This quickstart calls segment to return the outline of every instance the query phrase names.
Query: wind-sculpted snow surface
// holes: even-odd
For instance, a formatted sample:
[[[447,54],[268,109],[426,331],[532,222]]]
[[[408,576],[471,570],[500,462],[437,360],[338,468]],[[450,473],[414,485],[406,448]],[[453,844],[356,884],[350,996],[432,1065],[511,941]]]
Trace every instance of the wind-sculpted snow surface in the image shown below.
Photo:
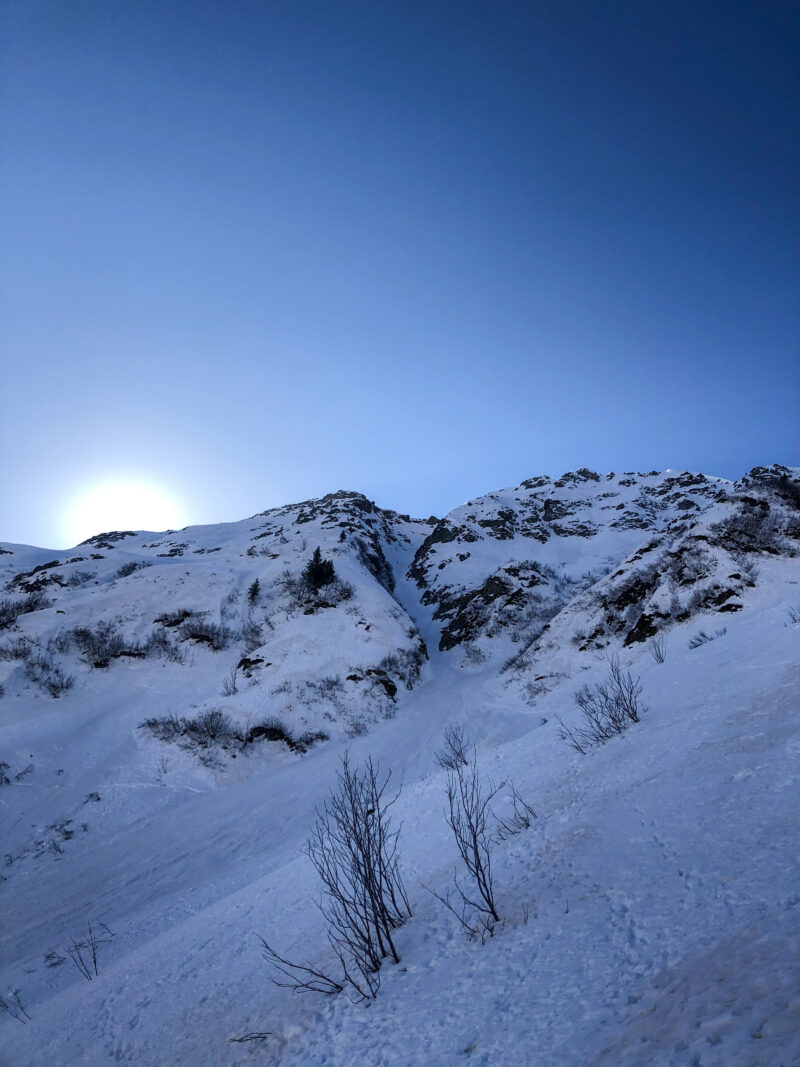
[[[758,467],[737,483],[687,473],[600,475],[584,470],[484,496],[438,520],[412,521],[349,491],[264,513],[245,521],[160,534],[125,531],[100,535],[66,553],[0,544],[0,817],[5,858],[0,881],[0,1061],[11,1064],[446,1064],[790,1064],[800,1062],[797,1018],[800,958],[796,757],[800,747],[800,485],[797,468]],[[320,883],[304,848],[348,751],[354,769],[370,759],[402,789],[392,811],[410,918],[396,933],[399,964],[382,963],[378,995],[368,1008],[346,996],[296,995],[271,983],[260,936],[285,958],[330,973],[335,963],[319,909]],[[469,885],[445,815],[447,775],[436,763],[445,729],[455,724],[475,746],[482,790],[491,800],[493,894],[500,920],[480,944],[441,903],[454,883]],[[580,756],[563,738],[581,722],[576,693],[597,692],[609,673],[609,656],[642,692],[640,720]],[[317,546],[334,570],[310,585],[302,575]],[[532,817],[514,822],[522,797]],[[94,959],[88,930],[102,932]]]

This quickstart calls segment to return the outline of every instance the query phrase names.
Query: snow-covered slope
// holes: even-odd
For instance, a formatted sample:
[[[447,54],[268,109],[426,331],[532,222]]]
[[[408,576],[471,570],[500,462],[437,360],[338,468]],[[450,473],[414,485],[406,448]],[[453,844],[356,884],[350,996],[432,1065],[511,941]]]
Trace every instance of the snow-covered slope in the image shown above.
[[[221,706],[240,724],[269,714],[280,717],[294,734],[324,728],[338,736],[364,728],[367,722],[393,714],[400,690],[412,689],[427,653],[413,623],[393,597],[394,572],[386,557],[412,553],[428,526],[377,508],[360,494],[340,492],[318,500],[266,512],[244,522],[190,528],[167,534],[123,532],[97,535],[68,553],[57,554],[5,544],[1,557],[9,603],[40,608],[18,617],[14,636],[18,650],[29,654],[23,659],[11,659],[0,682],[21,699],[33,673],[45,693],[55,672],[72,679],[75,692],[62,694],[68,704],[87,683],[109,694],[151,675],[138,661],[159,662],[163,685],[175,681],[180,695],[166,697],[168,707],[152,705],[148,714],[181,712],[190,706],[197,713]],[[337,580],[311,596],[302,588],[301,575],[316,546],[334,563]],[[30,664],[39,657],[45,666],[33,672]]]
[[[414,521],[345,491],[239,522],[162,534],[128,532],[100,535],[68,553],[0,544],[0,731],[2,850],[2,1038],[0,1063],[355,1063],[786,1063],[800,1061],[797,1020],[800,961],[796,764],[800,743],[800,481],[796,468],[756,468],[738,484],[688,473],[601,475],[585,470],[489,494],[437,520]],[[290,957],[330,965],[315,873],[303,850],[316,808],[332,787],[345,745],[354,761],[373,756],[404,786],[396,807],[404,873],[414,915],[399,932],[400,966],[383,965],[381,992],[370,1006],[298,995],[271,985],[256,935],[264,935]],[[458,722],[475,742],[483,775],[514,784],[539,815],[530,828],[494,846],[494,870],[502,923],[485,945],[466,940],[456,921],[423,886],[445,892],[458,858],[443,815],[444,773],[434,761],[443,728]],[[562,737],[578,720],[575,691],[605,678],[610,653],[640,679],[647,712],[621,736],[580,756]],[[71,965],[68,949],[92,921],[114,931],[90,983]],[[316,546],[334,565],[337,581],[312,588],[300,578]],[[512,803],[507,783],[492,804],[501,817]],[[255,1031],[269,1035],[246,1043],[230,1040]]]

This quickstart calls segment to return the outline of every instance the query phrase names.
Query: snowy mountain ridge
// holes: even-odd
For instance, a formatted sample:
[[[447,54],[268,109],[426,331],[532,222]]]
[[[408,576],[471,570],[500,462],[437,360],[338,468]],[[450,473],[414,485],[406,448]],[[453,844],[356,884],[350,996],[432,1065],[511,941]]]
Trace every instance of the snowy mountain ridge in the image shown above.
[[[790,1022],[800,949],[796,903],[787,873],[798,814],[790,754],[799,742],[800,468],[757,467],[736,483],[687,472],[600,474],[584,469],[486,494],[437,519],[413,520],[349,491],[266,511],[243,521],[160,533],[125,531],[100,534],[64,553],[0,542],[0,810],[3,826],[3,983],[20,997],[31,1018],[0,1014],[11,1063],[299,1062],[789,1063],[800,1054]],[[403,859],[415,914],[403,929],[402,966],[386,967],[378,1000],[368,1010],[342,998],[298,1008],[284,990],[271,986],[252,936],[278,930],[291,957],[325,961],[326,941],[303,843],[347,746],[353,759],[373,756],[400,779]],[[521,788],[539,815],[529,830],[497,846],[496,868],[503,923],[487,945],[467,943],[422,884],[444,891],[456,861],[442,814],[442,776],[433,757],[445,727],[455,722],[474,740],[485,775]],[[610,655],[640,678],[648,713],[622,737],[581,757],[565,743],[563,726],[577,722],[576,690],[603,680]],[[116,934],[103,953],[108,966],[88,984],[63,949],[88,921],[105,922]],[[734,1008],[718,1009],[711,957],[748,960],[730,968]],[[766,952],[781,958],[756,990],[747,972]],[[336,576],[317,585],[307,575],[316,548]],[[719,841],[696,812],[711,805],[728,838]],[[692,1009],[678,1007],[670,985],[695,989]],[[538,1005],[536,1019],[517,1009],[511,987]],[[504,785],[493,804],[501,814],[512,801]],[[571,1009],[558,1006],[567,990],[582,992]],[[265,1035],[239,1044],[232,1029]],[[647,880],[665,878],[667,888],[654,895]],[[745,850],[754,858],[747,874],[738,863]]]

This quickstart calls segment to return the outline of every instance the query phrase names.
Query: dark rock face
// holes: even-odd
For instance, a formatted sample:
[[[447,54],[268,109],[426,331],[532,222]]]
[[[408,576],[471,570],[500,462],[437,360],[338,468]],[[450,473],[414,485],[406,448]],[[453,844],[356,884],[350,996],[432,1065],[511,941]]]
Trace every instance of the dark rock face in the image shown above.
[[[612,639],[632,644],[650,639],[674,619],[686,619],[697,611],[730,612],[740,610],[740,595],[753,582],[748,573],[739,573],[731,553],[779,554],[800,546],[800,480],[796,471],[777,465],[755,468],[737,484],[691,472],[599,474],[584,467],[553,480],[545,476],[532,477],[514,488],[472,500],[443,518],[420,545],[408,573],[420,589],[422,602],[434,607],[434,619],[442,624],[440,648],[446,650],[504,633],[524,645],[572,598],[596,582],[595,609],[599,616],[578,643],[581,649],[603,647]],[[607,579],[602,571],[585,576],[572,573],[569,586],[558,588],[543,563],[552,557],[570,560],[569,542],[575,545],[574,558],[583,558],[602,534],[596,558],[619,569]],[[538,583],[525,582],[513,569],[522,558],[527,568],[539,567]],[[711,507],[724,515],[712,524],[705,518]],[[641,547],[631,550],[640,536]]]

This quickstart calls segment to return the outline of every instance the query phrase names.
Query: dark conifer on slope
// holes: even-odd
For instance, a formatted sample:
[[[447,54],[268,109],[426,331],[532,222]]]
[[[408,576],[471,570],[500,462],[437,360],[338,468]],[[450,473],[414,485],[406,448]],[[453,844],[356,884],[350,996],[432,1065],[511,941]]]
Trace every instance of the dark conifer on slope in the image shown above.
[[[303,571],[303,580],[312,592],[316,592],[323,586],[329,584],[335,580],[335,573],[332,561],[322,558],[320,547],[318,545]]]

